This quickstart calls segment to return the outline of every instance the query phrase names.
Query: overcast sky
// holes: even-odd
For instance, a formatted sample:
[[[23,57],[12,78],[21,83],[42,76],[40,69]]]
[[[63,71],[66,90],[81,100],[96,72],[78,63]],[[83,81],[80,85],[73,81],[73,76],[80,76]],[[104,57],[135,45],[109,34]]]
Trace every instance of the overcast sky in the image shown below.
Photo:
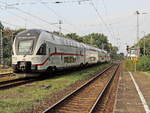
[[[143,30],[146,34],[150,33],[150,9],[149,4],[150,6],[150,0],[91,0],[94,2],[83,0],[25,0],[0,0],[0,19],[5,26],[15,29],[26,27],[28,29],[34,28],[38,28],[47,30],[52,31],[58,31],[58,24],[56,24],[60,19],[62,22],[62,33],[69,33],[74,32],[80,35],[85,35],[94,32],[103,33],[108,36],[109,41],[114,45],[119,46],[119,51],[124,53],[127,45],[132,46],[136,41],[136,16],[135,12],[138,10],[141,14],[139,15],[140,31],[140,39],[144,35]],[[54,3],[58,1],[63,3],[58,4]],[[77,2],[75,1],[85,1],[83,2]]]

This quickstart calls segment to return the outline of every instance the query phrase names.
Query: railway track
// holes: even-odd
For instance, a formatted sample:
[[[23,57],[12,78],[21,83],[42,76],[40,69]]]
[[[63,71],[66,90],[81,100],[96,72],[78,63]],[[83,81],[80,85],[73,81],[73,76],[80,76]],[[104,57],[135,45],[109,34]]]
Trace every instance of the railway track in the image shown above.
[[[20,77],[19,78],[15,78],[14,80],[14,78],[9,80],[1,81],[0,84],[0,90],[3,90],[19,86],[23,85],[37,81],[40,81],[45,80],[53,77],[51,76],[32,76],[34,77],[30,76],[24,76],[24,74],[17,74],[16,76]],[[58,76],[72,73],[73,72],[80,70],[80,69],[75,70],[73,69],[69,69],[71,70],[62,71],[64,70],[57,71],[54,73],[57,77]],[[0,78],[9,76],[14,75],[16,74],[13,73],[7,73],[9,74],[4,74],[0,76]],[[86,67],[89,68],[93,66],[95,65],[90,65],[92,66]]]
[[[99,100],[104,96],[104,93],[110,85],[114,78],[119,67],[119,64],[115,65],[114,65],[108,68],[102,72],[98,74],[93,78],[91,79],[80,87],[75,90],[53,105],[46,109],[43,113],[73,113],[71,112],[80,113],[92,113],[94,111],[95,113],[95,109],[98,104]]]
[[[17,79],[9,80],[0,82],[0,90],[3,90],[15,87],[27,84],[28,83],[34,82],[35,81],[39,81],[39,79],[33,78],[19,78]]]
[[[4,74],[0,74],[0,78],[7,76],[10,76],[14,74],[15,73],[6,73]]]

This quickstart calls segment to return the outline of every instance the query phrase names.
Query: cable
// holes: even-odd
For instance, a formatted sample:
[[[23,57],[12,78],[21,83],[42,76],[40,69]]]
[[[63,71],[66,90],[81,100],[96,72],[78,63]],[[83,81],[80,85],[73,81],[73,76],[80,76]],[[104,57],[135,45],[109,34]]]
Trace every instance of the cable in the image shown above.
[[[107,15],[107,8],[104,0],[102,0],[103,5],[105,10],[105,14]]]
[[[17,15],[14,13],[8,10],[7,9],[7,13],[8,13],[16,17],[17,17],[17,20],[19,16],[19,19],[23,19],[21,20],[26,21],[27,19],[19,15]],[[35,21],[30,24],[33,24],[37,26],[42,27],[44,26],[41,26],[35,23]],[[0,9],[2,9],[1,7]]]
[[[71,23],[66,19],[60,15],[50,7],[46,4],[43,4],[42,2],[40,3],[46,7],[46,8],[50,9],[53,13],[54,14],[59,18],[62,18],[67,24],[71,26],[77,30],[79,29],[75,28],[73,24]],[[40,0],[40,1],[41,1],[42,0]]]
[[[83,2],[90,1],[92,0],[75,0],[69,1],[71,0],[67,0],[65,1],[57,1],[53,2],[47,1],[40,1],[40,3],[45,4],[50,4],[48,3],[55,4],[68,3],[75,3],[76,2],[80,4]],[[10,4],[6,4],[9,6],[13,6],[22,5],[34,5],[38,3],[37,1],[33,2],[22,2],[20,3],[18,2]]]
[[[102,22],[105,26],[108,32],[111,36],[113,38],[112,32],[111,31],[106,23],[101,15],[98,11],[93,2],[94,1],[91,1],[91,5],[92,5],[96,13],[101,21],[99,22],[103,21]]]
[[[54,26],[56,25],[52,23],[50,23],[48,21],[41,18],[35,15],[29,13],[18,8],[16,8],[17,10],[30,16],[37,19],[50,25],[53,25],[53,26],[58,28],[58,26]],[[71,31],[68,30],[63,28],[62,30],[69,32]]]
[[[37,16],[27,12],[23,10],[16,7],[12,7],[15,9],[25,14],[37,19],[50,25],[54,25],[52,26],[59,28],[53,24],[49,23],[48,21],[41,18]],[[69,32],[71,31],[68,30],[63,28],[62,30]],[[7,4],[1,1],[0,2],[2,3],[7,5]]]
[[[19,2],[11,4],[8,5],[8,6],[21,5],[19,4],[23,5],[27,4],[34,5],[38,3],[40,3],[45,6],[45,7],[49,9],[59,18],[61,18],[65,21],[66,21],[67,24],[71,26],[73,26],[73,28],[77,30],[79,29],[75,28],[73,24],[72,24],[67,20],[63,17],[58,14],[51,8],[47,5],[49,2],[45,2],[41,0],[38,1],[40,2],[36,2],[22,3],[17,3]],[[80,0],[76,1],[66,1],[58,2],[60,1],[54,2],[50,2],[53,3],[57,3],[55,4],[62,3],[74,2],[78,2],[91,1],[89,0]],[[50,24],[53,25],[55,24]],[[24,11],[24,13],[25,13],[25,12]],[[30,16],[31,16],[31,15],[30,14]],[[41,21],[41,18],[40,19]]]
[[[0,20],[1,22],[6,24],[12,26],[20,28],[23,28],[23,26],[21,26],[13,24],[10,23],[2,20]]]

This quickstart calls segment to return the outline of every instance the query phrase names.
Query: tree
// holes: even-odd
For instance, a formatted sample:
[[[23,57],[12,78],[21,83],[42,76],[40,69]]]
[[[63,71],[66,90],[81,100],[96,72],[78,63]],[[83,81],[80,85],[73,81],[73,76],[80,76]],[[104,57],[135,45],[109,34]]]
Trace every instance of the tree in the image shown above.
[[[56,35],[64,37],[64,34],[62,33],[56,32],[58,31],[53,31],[52,33]]]
[[[88,44],[90,44],[102,49],[106,49],[106,45],[108,44],[107,36],[104,35],[99,33],[94,33],[84,36],[84,42]]]
[[[4,59],[4,63],[8,65],[11,65],[11,61],[12,49],[12,43],[13,39],[12,41],[13,35],[12,36],[13,32],[12,30],[8,28],[4,28],[3,33],[3,49],[4,47],[3,51]]]
[[[12,51],[12,44],[15,36],[20,32],[26,30],[24,29],[13,30],[9,28],[4,28],[3,33],[3,49],[4,47],[3,51],[4,59],[5,64],[10,65],[11,65],[11,61]]]
[[[84,41],[84,43],[90,44],[97,47],[101,49],[103,49],[109,52],[112,51],[114,51],[115,54],[118,49],[117,47],[113,47],[111,43],[108,42],[108,40],[107,36],[103,35],[105,34],[96,33],[92,33],[92,34],[87,35],[83,37]]]
[[[70,34],[66,34],[65,37],[70,38],[79,42],[83,42],[83,38],[78,35],[75,33],[68,33]]]
[[[145,46],[145,54],[146,56],[150,56],[150,34],[149,34],[145,36],[138,42],[138,43],[133,46],[133,48],[136,48],[139,44],[140,49],[140,53],[142,57],[144,54],[144,44]]]

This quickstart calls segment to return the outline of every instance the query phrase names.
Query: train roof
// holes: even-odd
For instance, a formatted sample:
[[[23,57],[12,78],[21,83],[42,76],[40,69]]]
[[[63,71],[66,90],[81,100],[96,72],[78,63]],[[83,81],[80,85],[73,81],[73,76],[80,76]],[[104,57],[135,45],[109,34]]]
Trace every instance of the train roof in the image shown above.
[[[16,37],[22,36],[31,35],[31,36],[34,35],[40,35],[40,33],[44,30],[36,29],[31,29],[29,30],[25,30],[19,33],[18,33]]]
[[[51,42],[53,42],[54,44],[54,42],[58,44],[61,44],[73,46],[83,48],[83,47],[89,49],[100,51],[102,51],[107,52],[105,51],[100,49],[92,46],[92,45],[85,44],[69,38],[65,38],[61,36],[54,34],[51,32],[45,30],[39,29],[28,29],[30,30],[26,30],[22,32],[18,33],[18,35],[16,37],[28,35],[31,36],[33,35],[38,37],[43,32],[47,33],[51,35],[52,39],[48,38],[47,39],[47,40],[51,40]]]

